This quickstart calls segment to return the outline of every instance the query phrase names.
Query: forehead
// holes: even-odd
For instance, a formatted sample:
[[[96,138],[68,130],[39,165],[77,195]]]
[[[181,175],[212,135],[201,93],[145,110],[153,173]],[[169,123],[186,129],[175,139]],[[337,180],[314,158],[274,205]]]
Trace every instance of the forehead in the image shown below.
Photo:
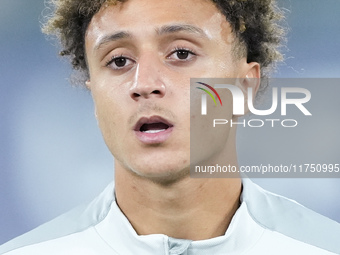
[[[231,28],[225,17],[217,8],[211,0],[156,0],[127,0],[129,1],[119,2],[114,5],[103,6],[97,14],[95,14],[87,30],[86,39],[93,42],[90,44],[95,44],[104,36],[121,31],[127,31],[131,34],[137,37],[144,37],[152,33],[155,34],[162,27],[173,24],[183,24],[198,28],[206,34],[207,38],[222,37],[227,41],[230,40]]]

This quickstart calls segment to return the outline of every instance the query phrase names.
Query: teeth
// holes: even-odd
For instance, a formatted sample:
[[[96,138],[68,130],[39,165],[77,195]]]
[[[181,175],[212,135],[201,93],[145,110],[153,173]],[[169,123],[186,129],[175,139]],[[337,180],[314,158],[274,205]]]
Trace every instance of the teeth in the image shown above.
[[[146,133],[152,133],[150,134],[157,133],[158,133],[166,130],[167,129],[163,129],[159,130],[152,130],[142,131]]]

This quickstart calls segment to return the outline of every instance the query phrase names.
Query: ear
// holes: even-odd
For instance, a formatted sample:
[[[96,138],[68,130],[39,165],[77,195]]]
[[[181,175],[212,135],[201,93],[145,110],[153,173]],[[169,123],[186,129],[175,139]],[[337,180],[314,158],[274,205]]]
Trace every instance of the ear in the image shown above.
[[[252,88],[254,93],[253,94],[254,98],[255,97],[260,85],[260,75],[261,77],[260,71],[260,67],[259,63],[253,62],[251,63],[247,63],[246,65],[245,71],[243,75],[243,78],[241,78],[241,85],[243,90],[247,93],[248,88]]]
[[[91,91],[91,82],[88,78],[88,80],[86,80],[85,84],[87,89]],[[96,106],[94,106],[94,113],[97,120],[98,122],[97,110]]]
[[[88,80],[86,80],[85,84],[87,89],[90,90],[91,90],[91,82],[88,78]]]
[[[260,66],[260,64],[255,62],[251,62],[253,63],[247,63],[246,66],[245,71],[242,78],[240,80],[240,85],[245,96],[245,113],[249,113],[248,102],[248,93],[248,89],[251,88],[252,92],[252,98],[254,102],[254,100],[259,89],[261,81]]]
[[[97,121],[97,125],[98,123],[98,117],[97,112],[97,108],[95,106],[94,111],[95,117]]]

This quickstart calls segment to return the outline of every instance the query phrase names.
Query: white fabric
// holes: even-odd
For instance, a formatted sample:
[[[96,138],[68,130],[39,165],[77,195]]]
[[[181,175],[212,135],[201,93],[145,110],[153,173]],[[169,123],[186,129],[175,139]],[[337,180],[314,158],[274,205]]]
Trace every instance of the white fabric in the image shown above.
[[[62,216],[66,225],[60,227],[65,229],[60,236],[54,237],[48,240],[30,242],[30,235],[35,238],[46,233],[48,226],[43,227],[43,232],[37,230],[33,233],[26,235],[25,239],[17,239],[0,247],[0,254],[13,255],[95,255],[110,255],[114,254],[125,255],[189,255],[193,254],[197,255],[224,254],[271,255],[296,254],[321,255],[340,254],[340,225],[299,205],[294,202],[267,192],[263,190],[249,180],[243,180],[243,191],[241,199],[241,205],[234,216],[230,225],[224,236],[202,241],[179,240],[160,234],[141,236],[137,235],[135,231],[114,200],[114,191],[113,186],[108,187],[101,196],[86,209],[80,212],[81,217],[75,216],[75,212],[71,214],[71,220],[68,215]],[[73,226],[69,227],[66,222],[82,221],[78,230]],[[52,227],[56,227],[53,223],[47,224]],[[12,250],[6,254],[5,250]],[[62,222],[59,218],[58,225]],[[274,211],[276,215],[271,215]]]

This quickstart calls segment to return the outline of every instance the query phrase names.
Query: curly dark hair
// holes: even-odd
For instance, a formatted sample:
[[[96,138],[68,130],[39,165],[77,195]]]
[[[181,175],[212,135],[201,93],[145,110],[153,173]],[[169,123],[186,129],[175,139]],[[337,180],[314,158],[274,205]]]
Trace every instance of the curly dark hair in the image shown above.
[[[284,37],[284,30],[280,24],[283,17],[282,11],[277,6],[275,0],[211,0],[225,16],[231,27],[241,47],[237,46],[238,52],[242,51],[247,58],[247,62],[258,62],[261,66],[261,74],[264,78],[283,57],[279,50]],[[61,56],[70,56],[73,69],[80,71],[84,74],[82,82],[89,78],[89,74],[85,54],[85,33],[92,18],[100,9],[104,5],[115,4],[118,2],[123,2],[128,0],[50,0],[53,9],[42,29],[44,33],[57,36],[63,49],[60,53]]]

